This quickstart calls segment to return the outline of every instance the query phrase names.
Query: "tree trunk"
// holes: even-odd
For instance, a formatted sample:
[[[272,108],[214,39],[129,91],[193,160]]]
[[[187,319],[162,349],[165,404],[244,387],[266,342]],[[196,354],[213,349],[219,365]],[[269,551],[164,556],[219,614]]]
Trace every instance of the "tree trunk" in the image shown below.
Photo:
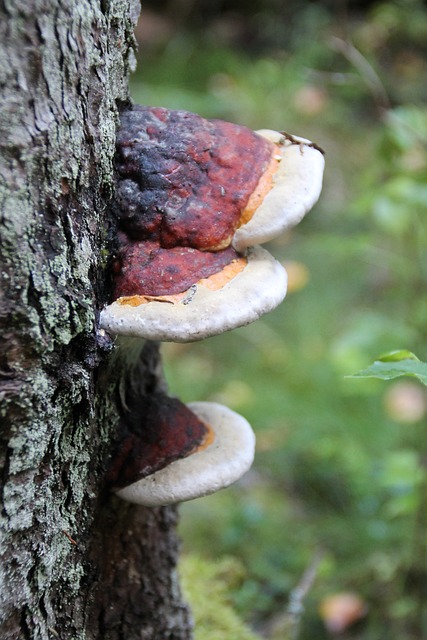
[[[119,110],[128,103],[127,80],[135,46],[133,28],[138,12],[133,0],[0,0],[0,150],[0,271],[3,291],[0,300],[0,385],[1,407],[0,439],[2,511],[0,517],[0,638],[15,639],[186,639],[191,637],[188,611],[182,602],[175,574],[177,557],[176,512],[173,508],[144,509],[119,501],[105,488],[103,480],[122,407],[120,391],[127,382],[136,392],[133,399],[164,384],[159,373],[158,348],[153,344],[119,348],[97,330],[96,315],[107,295],[103,272],[109,220],[109,203],[113,195],[112,159]]]

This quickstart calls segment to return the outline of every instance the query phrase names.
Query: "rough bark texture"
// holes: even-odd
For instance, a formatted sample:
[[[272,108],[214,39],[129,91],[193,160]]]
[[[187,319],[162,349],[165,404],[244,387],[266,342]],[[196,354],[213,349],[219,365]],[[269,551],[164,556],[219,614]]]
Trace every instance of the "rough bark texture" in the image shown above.
[[[181,600],[175,575],[177,543],[174,531],[176,512],[169,508],[150,510],[123,504],[103,488],[103,477],[119,416],[125,412],[120,400],[124,383],[130,380],[138,395],[163,386],[158,374],[159,360],[155,345],[116,347],[96,330],[96,312],[105,300],[103,269],[112,185],[112,162],[118,111],[128,102],[127,79],[134,49],[133,27],[139,9],[133,0],[3,0],[0,4],[0,274],[3,291],[0,300],[0,454],[2,510],[0,517],[0,638],[15,639],[186,639],[190,637],[188,612]],[[131,367],[125,353],[134,359]]]

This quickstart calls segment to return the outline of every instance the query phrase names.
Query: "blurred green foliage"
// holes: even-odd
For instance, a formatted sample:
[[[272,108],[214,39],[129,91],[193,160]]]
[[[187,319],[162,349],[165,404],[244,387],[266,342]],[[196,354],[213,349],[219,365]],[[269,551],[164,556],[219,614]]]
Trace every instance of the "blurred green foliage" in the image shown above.
[[[181,581],[184,594],[191,602],[195,631],[195,640],[222,640],[229,638],[235,640],[259,640],[258,636],[251,632],[238,616],[232,606],[230,594],[233,590],[240,589],[243,579],[244,569],[237,559],[224,557],[218,562],[208,561],[194,554],[185,556],[181,560],[180,573]]]
[[[186,401],[204,399],[220,401],[246,416],[257,433],[257,457],[253,469],[233,488],[182,506],[181,532],[186,553],[197,554],[195,573],[209,584],[212,578],[212,563],[231,556],[244,570],[237,583],[222,582],[239,615],[265,637],[306,640],[331,638],[317,611],[328,593],[358,592],[368,608],[351,637],[367,640],[419,640],[427,635],[425,600],[427,580],[427,401],[425,389],[417,380],[350,379],[348,375],[365,368],[386,350],[409,349],[427,361],[427,221],[427,82],[427,10],[419,0],[396,0],[371,4],[369,10],[334,11],[325,3],[296,3],[288,23],[278,12],[284,3],[258,2],[254,14],[222,12],[191,32],[168,13],[142,15],[139,71],[131,86],[135,102],[182,108],[260,128],[284,129],[317,141],[326,151],[325,189],[317,206],[296,229],[268,247],[289,268],[291,291],[281,307],[253,325],[192,345],[164,345],[164,357],[171,392]],[[304,609],[294,634],[275,635],[275,622],[288,612],[289,602],[302,576],[321,552],[314,582],[304,598]],[[211,617],[198,617],[198,639],[246,638],[245,631],[216,635]],[[195,577],[190,597],[196,603],[202,589]]]

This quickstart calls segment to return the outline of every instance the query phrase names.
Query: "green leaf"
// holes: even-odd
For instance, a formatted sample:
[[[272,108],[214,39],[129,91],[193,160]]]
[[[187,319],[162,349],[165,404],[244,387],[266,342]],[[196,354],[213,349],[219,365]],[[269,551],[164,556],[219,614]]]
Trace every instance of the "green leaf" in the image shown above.
[[[388,380],[403,376],[415,377],[422,383],[427,386],[427,363],[420,361],[412,352],[405,350],[393,351],[383,355],[376,361],[366,369],[346,377],[357,378],[375,378]]]
[[[403,360],[414,360],[420,362],[417,356],[412,352],[408,350],[394,350],[383,354],[379,356],[378,361],[383,362],[399,362]]]

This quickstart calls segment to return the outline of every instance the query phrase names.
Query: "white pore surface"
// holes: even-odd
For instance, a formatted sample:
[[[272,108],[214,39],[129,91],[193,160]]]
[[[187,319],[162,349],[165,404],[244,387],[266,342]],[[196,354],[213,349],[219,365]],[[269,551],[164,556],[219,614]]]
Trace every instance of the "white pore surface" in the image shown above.
[[[281,160],[277,170],[273,177],[273,186],[249,221],[236,230],[232,243],[233,247],[238,251],[242,251],[247,247],[267,242],[299,223],[304,216],[313,206],[317,201],[321,192],[324,166],[324,157],[320,151],[310,146],[311,141],[292,135],[293,142],[278,132],[270,130],[258,130],[257,133],[280,147]]]
[[[116,492],[118,496],[127,501],[147,506],[158,506],[172,504],[190,500],[210,494],[228,486],[240,478],[250,467],[254,459],[255,447],[255,436],[248,422],[241,416],[223,405],[207,402],[192,402],[187,406],[203,421],[211,426],[215,433],[214,442],[207,448],[172,463],[163,469]]]
[[[247,251],[248,265],[230,281],[220,289],[212,291],[200,285],[196,285],[194,295],[187,296],[187,304],[183,301],[174,304],[154,301],[135,307],[115,302],[104,309],[100,316],[100,326],[111,334],[140,337],[153,340],[180,342],[191,342],[222,333],[228,330],[251,323],[267,312],[275,308],[285,298],[287,285],[287,275],[280,263],[261,247],[252,247]]]

